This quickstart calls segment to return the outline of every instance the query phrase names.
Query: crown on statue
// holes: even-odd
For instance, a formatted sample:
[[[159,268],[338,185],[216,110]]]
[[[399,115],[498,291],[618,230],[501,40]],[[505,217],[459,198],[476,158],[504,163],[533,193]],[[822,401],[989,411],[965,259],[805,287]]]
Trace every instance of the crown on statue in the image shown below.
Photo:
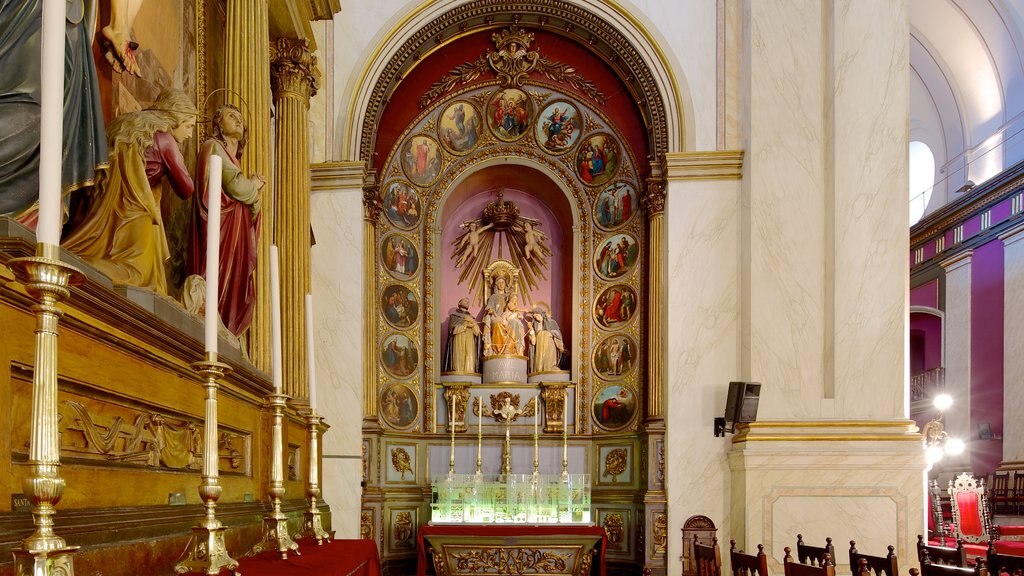
[[[520,47],[525,49],[533,42],[535,35],[520,28],[516,25],[513,25],[509,28],[492,34],[492,40],[500,51],[507,45],[513,42],[517,43]]]
[[[510,228],[520,216],[520,209],[511,201],[507,201],[503,200],[503,194],[500,190],[497,195],[497,199],[486,206],[483,211],[483,222],[492,224],[493,228],[497,230],[506,229]]]

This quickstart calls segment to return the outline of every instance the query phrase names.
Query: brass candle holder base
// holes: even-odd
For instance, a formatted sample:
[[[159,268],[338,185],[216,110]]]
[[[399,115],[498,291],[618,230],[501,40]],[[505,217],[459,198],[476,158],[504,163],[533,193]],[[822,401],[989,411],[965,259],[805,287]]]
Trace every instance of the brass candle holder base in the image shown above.
[[[282,559],[287,559],[289,550],[300,556],[298,545],[288,533],[288,518],[281,510],[281,500],[285,493],[283,477],[283,410],[290,397],[280,393],[272,393],[267,396],[267,402],[273,413],[272,443],[271,448],[270,487],[269,491],[271,508],[269,514],[263,518],[263,538],[250,551],[247,555],[256,555],[269,550],[275,550],[280,554]]]
[[[65,540],[54,532],[53,515],[65,489],[65,481],[59,474],[60,456],[57,407],[58,393],[58,324],[63,312],[56,304],[70,296],[70,286],[82,283],[85,277],[79,270],[60,261],[58,245],[39,243],[37,247],[37,256],[13,259],[9,263],[10,269],[37,303],[32,307],[36,317],[35,342],[35,363],[33,377],[28,466],[32,471],[23,483],[23,489],[34,503],[32,512],[35,531],[23,541],[22,548],[14,551],[17,576],[73,575],[73,555],[78,548],[67,546]]]
[[[319,484],[319,427],[322,421],[322,417],[312,410],[305,415],[305,420],[309,437],[309,460],[307,468],[308,472],[306,487],[306,494],[309,501],[309,507],[304,513],[303,529],[295,538],[310,538],[315,540],[318,546],[332,540],[331,535],[323,528],[321,514],[317,502],[321,495],[321,490]]]
[[[193,363],[190,367],[205,379],[202,387],[206,389],[202,481],[198,490],[205,507],[206,514],[197,526],[193,527],[193,535],[188,546],[174,567],[176,574],[196,573],[216,576],[224,567],[235,573],[239,563],[228,554],[225,543],[223,526],[215,514],[217,502],[222,491],[219,481],[219,463],[217,393],[220,379],[232,371],[228,365],[218,362],[216,353],[208,353],[205,361]]]

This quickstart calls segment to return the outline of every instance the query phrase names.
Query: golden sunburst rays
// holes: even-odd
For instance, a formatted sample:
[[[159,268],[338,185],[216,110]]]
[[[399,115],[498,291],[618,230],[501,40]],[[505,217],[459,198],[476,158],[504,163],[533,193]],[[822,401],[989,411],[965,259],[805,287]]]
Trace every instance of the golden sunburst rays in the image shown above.
[[[454,248],[452,259],[459,270],[458,284],[469,283],[468,292],[476,295],[477,303],[482,303],[484,299],[483,271],[494,256],[494,244],[498,243],[498,258],[503,258],[503,247],[507,246],[510,261],[521,271],[518,278],[518,293],[528,302],[532,302],[530,291],[538,288],[540,280],[547,278],[546,274],[552,254],[547,235],[541,231],[539,220],[520,216],[510,227],[498,230],[483,222],[482,218],[467,220],[460,225],[465,231],[452,241]]]

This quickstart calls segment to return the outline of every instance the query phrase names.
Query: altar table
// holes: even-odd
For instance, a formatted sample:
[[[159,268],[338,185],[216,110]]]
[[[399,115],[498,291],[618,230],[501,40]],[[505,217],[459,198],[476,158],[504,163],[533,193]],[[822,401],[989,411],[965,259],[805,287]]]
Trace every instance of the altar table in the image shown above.
[[[605,530],[598,526],[549,525],[533,526],[499,524],[473,525],[456,525],[422,526],[418,532],[417,576],[426,576],[430,550],[442,558],[433,562],[443,573],[436,576],[459,576],[469,574],[544,574],[574,576],[605,576]]]
[[[299,540],[299,557],[290,552],[287,560],[281,558],[278,552],[265,552],[253,557],[240,558],[238,571],[244,576],[289,576],[293,575],[316,576],[381,576],[381,568],[376,543],[372,540],[336,540],[317,546],[314,540]]]

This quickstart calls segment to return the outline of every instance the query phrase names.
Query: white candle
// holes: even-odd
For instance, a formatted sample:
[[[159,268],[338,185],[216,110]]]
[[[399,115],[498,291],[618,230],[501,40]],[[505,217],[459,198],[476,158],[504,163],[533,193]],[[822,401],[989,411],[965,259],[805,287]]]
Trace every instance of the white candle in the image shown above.
[[[39,208],[36,235],[39,243],[56,245],[60,243],[62,204],[63,105],[66,20],[66,0],[44,0],[42,7],[41,38],[40,135],[39,182]]]
[[[282,389],[282,358],[280,284],[278,249],[273,243],[270,247],[270,276],[271,310],[272,352],[273,385],[275,394],[280,394]]]
[[[314,350],[313,327],[312,296],[308,292],[305,297],[307,354],[308,366],[309,400],[311,410],[315,412],[317,404],[316,397],[315,363]]]
[[[208,187],[207,203],[206,258],[205,341],[207,354],[217,355],[218,351],[218,337],[219,315],[218,305],[219,297],[219,254],[221,219],[221,204],[222,158],[214,153],[209,159],[207,177]]]

